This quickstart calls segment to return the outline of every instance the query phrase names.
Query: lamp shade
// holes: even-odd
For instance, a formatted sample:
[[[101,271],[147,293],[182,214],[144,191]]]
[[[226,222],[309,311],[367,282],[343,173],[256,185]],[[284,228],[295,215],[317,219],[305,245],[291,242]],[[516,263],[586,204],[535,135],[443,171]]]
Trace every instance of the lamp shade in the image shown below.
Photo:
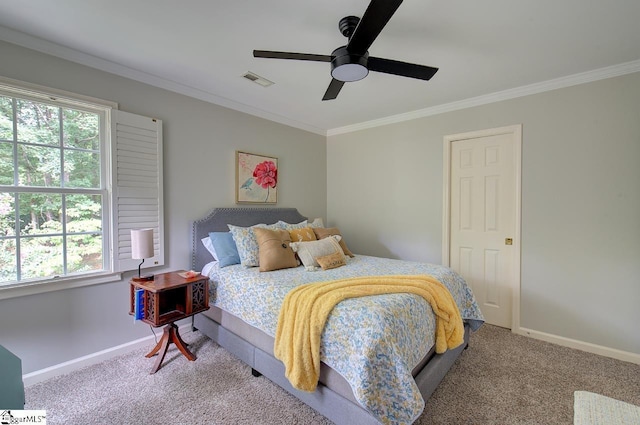
[[[142,259],[151,258],[154,256],[153,235],[153,229],[131,229],[131,246],[132,250],[131,259]]]

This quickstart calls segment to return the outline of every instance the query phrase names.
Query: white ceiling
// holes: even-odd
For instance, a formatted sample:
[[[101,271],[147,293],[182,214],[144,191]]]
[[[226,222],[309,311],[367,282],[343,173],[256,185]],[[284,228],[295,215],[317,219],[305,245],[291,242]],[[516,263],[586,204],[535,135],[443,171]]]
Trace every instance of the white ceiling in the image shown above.
[[[321,134],[333,134],[370,123],[461,105],[548,88],[640,70],[640,0],[581,0],[405,0],[368,52],[374,56],[438,67],[439,71],[429,82],[373,72],[362,81],[346,84],[335,101],[321,101],[331,79],[329,63],[253,58],[252,49],[328,54],[347,42],[337,29],[339,19],[348,15],[362,16],[370,0],[330,0],[316,1],[284,0],[109,0],[7,0],[0,3],[0,38],[9,41],[255,115]],[[241,77],[249,70],[276,83],[266,89]]]

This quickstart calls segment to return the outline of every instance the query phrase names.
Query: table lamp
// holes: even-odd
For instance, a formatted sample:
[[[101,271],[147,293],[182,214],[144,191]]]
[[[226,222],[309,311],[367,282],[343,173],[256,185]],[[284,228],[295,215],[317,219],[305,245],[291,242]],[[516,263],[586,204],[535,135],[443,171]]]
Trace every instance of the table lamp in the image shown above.
[[[142,281],[153,280],[154,276],[152,275],[141,277],[140,269],[146,258],[151,258],[154,256],[153,235],[153,229],[131,229],[131,239],[132,259],[140,259],[142,260],[138,267],[138,277],[133,279],[135,280]]]

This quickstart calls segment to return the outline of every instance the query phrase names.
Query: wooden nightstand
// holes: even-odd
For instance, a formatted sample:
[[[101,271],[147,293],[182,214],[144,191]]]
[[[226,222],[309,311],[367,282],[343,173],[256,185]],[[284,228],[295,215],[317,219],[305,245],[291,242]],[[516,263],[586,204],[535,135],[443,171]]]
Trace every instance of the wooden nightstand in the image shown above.
[[[154,280],[142,281],[135,279],[130,280],[130,314],[134,315],[135,289],[144,290],[142,307],[144,314],[143,322],[155,327],[165,325],[162,337],[156,345],[145,357],[149,358],[158,354],[156,361],[152,369],[151,374],[155,373],[160,368],[169,345],[173,343],[188,360],[194,361],[197,357],[187,349],[187,345],[182,339],[174,322],[194,315],[205,310],[209,309],[208,277],[201,275],[191,278],[183,278],[177,274],[185,271],[178,271],[155,275]]]

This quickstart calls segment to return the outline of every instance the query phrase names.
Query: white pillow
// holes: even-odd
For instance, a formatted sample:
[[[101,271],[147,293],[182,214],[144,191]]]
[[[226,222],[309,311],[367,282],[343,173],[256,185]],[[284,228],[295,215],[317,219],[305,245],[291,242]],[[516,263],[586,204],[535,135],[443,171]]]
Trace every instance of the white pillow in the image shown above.
[[[307,270],[313,270],[320,267],[319,263],[316,260],[316,258],[336,253],[337,252],[344,256],[344,253],[339,244],[341,237],[340,235],[333,235],[321,240],[301,242],[294,242],[290,243],[290,246],[294,252],[296,252],[298,256]]]
[[[209,263],[208,263],[204,266],[203,267],[201,273],[204,276],[209,276],[210,278],[210,274],[213,269],[218,262],[217,261],[213,261]]]
[[[210,238],[211,237],[205,237],[207,238],[202,238],[201,241],[205,248],[210,252],[213,257],[214,260],[217,260],[218,257],[214,247]]]

